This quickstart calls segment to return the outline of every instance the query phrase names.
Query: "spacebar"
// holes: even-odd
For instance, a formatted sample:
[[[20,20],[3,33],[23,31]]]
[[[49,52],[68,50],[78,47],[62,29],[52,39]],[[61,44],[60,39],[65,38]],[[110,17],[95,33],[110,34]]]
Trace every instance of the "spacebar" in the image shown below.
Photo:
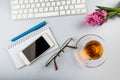
[[[59,14],[59,12],[48,12],[46,13],[37,13],[33,16],[37,17],[41,17],[54,16],[58,16]]]

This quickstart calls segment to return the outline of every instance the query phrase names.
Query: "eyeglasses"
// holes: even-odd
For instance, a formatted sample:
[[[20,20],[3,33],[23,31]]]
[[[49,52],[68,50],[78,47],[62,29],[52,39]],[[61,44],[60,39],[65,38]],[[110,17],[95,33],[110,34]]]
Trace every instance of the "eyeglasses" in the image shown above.
[[[58,70],[58,67],[56,61],[56,59],[59,55],[59,58],[62,51],[63,53],[65,48],[77,49],[78,48],[78,44],[82,38],[89,36],[95,36],[103,40],[103,38],[98,35],[94,34],[88,34],[86,35],[85,35],[78,39],[75,45],[76,46],[71,46],[69,45],[72,40],[73,42],[73,38],[68,38],[63,44],[60,48],[60,50],[56,53],[51,56],[47,61],[45,65],[46,67],[53,61],[54,62],[54,66],[55,70]]]

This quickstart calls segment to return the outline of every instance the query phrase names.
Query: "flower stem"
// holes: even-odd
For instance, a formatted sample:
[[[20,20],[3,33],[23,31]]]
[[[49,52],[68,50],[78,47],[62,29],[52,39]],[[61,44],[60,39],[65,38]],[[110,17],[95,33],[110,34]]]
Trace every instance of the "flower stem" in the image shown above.
[[[112,17],[118,13],[118,11],[111,11],[113,12],[109,12],[107,18],[108,19]]]

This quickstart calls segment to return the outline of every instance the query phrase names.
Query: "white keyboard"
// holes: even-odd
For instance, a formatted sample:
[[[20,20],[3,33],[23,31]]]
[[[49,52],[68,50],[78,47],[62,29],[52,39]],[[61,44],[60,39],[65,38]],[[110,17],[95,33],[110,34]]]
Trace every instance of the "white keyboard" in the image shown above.
[[[84,0],[11,0],[11,11],[12,19],[15,20],[29,19],[34,18],[46,17],[57,16],[69,15],[82,14],[86,13],[86,7],[85,5],[86,1]]]

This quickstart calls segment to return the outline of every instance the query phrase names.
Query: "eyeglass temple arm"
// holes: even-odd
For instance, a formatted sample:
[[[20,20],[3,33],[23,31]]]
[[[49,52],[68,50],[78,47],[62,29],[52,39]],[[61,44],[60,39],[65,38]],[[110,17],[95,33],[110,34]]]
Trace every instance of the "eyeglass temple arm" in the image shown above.
[[[65,45],[61,47],[59,51],[58,52],[58,53],[52,55],[48,60],[45,65],[46,67],[59,55],[61,51],[63,51],[65,47],[75,48],[77,47],[68,46],[68,45],[71,41],[72,40],[74,39],[72,38],[70,38],[66,41],[64,41],[68,43],[65,44],[64,42]]]
[[[47,61],[45,65],[47,67],[55,58],[59,55],[60,51],[57,53],[52,55]]]
[[[67,47],[75,49],[77,49],[77,46],[65,46]]]

